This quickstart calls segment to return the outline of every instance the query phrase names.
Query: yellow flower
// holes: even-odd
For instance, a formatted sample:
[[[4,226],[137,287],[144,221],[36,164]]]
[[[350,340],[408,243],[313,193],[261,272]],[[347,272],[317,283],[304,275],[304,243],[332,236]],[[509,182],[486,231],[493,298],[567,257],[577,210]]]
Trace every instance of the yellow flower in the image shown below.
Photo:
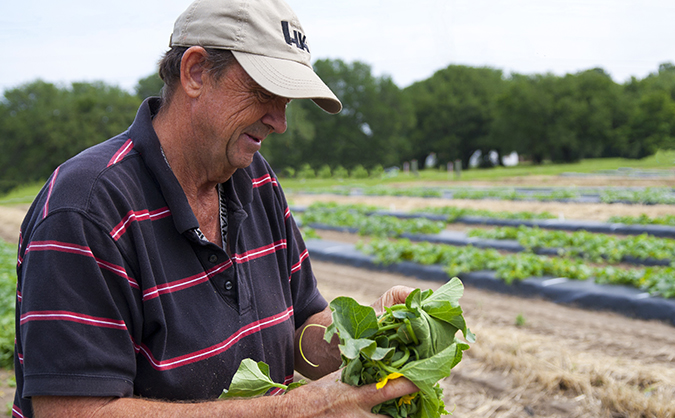
[[[405,395],[400,398],[399,397],[398,406],[400,406],[404,403],[407,404],[411,404],[411,401],[416,397],[417,393],[416,391],[415,393],[407,395]]]
[[[384,387],[388,381],[389,380],[393,380],[403,376],[401,373],[400,373],[394,372],[396,373],[391,373],[385,377],[380,380],[376,385],[376,387],[378,390]]]

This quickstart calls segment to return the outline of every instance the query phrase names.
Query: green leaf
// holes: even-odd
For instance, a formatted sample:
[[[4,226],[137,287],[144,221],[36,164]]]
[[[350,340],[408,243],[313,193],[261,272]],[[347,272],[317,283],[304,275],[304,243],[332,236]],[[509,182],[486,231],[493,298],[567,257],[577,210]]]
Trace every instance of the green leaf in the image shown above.
[[[450,375],[452,369],[461,359],[462,355],[462,351],[468,347],[467,345],[454,343],[442,351],[431,357],[410,362],[400,369],[400,373],[417,385],[418,388],[426,395],[430,397],[435,397],[434,386],[438,381]]]
[[[420,308],[421,307],[422,297],[421,290],[419,289],[415,289],[408,295],[405,302],[406,306],[409,310],[414,311]]]
[[[449,303],[454,306],[458,306],[459,300],[463,295],[464,287],[461,281],[456,277],[453,278],[423,300],[422,304],[423,306],[432,305],[436,303]]]
[[[415,335],[419,336],[420,343],[416,348],[421,357],[430,357],[443,350],[449,346],[455,343],[455,335],[458,328],[447,322],[435,319],[429,315],[423,310],[422,315],[418,318],[410,321]]]
[[[290,383],[287,388],[286,391],[287,392],[291,390],[295,389],[308,383],[304,380],[301,380],[297,382]]]
[[[343,296],[335,299],[330,303],[330,307],[333,312],[333,323],[339,332],[340,338],[344,338],[348,337],[356,339],[370,337],[376,333],[378,329],[377,318],[375,311],[372,307],[360,305],[352,298]]]
[[[374,351],[377,346],[375,341],[367,339],[358,339],[348,338],[344,340],[344,344],[340,344],[339,348],[342,355],[351,360],[358,358],[361,353],[361,351],[370,347],[372,349],[369,351]]]
[[[351,361],[343,368],[342,373],[342,381],[353,386],[358,386],[363,365],[361,360],[357,358]]]
[[[463,311],[459,304],[459,299],[463,296],[464,288],[462,283],[456,276],[442,286],[422,302],[422,309],[431,316],[446,322],[461,330],[465,338],[470,342],[475,342],[475,335],[467,328],[465,320],[462,315]]]
[[[219,399],[224,399],[242,397],[252,397],[262,395],[272,388],[280,388],[285,390],[289,387],[285,385],[276,383],[269,377],[269,366],[263,362],[257,362],[248,358],[242,361],[231,382],[229,389],[224,389]]]

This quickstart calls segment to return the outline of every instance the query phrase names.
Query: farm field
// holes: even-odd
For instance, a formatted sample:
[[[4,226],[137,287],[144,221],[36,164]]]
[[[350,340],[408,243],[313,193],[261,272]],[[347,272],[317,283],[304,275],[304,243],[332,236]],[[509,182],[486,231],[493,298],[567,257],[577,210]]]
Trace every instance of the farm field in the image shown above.
[[[447,404],[456,407],[453,416],[460,417],[675,417],[675,328],[663,322],[638,320],[610,312],[585,310],[556,304],[545,300],[515,297],[468,287],[461,302],[468,325],[477,336],[477,340],[443,385]],[[288,196],[294,206],[308,206],[316,202],[334,202],[342,204],[368,204],[394,211],[411,211],[421,208],[449,205],[464,208],[517,212],[547,212],[566,219],[606,221],[613,216],[662,216],[675,214],[675,207],[668,205],[603,204],[482,200],[454,200],[414,197],[314,195],[299,193]],[[404,276],[323,262],[313,261],[321,289],[327,298],[347,294],[364,303],[374,298],[393,283],[435,289],[441,282],[419,280]],[[323,239],[356,244],[365,238],[356,234],[317,229],[316,233]],[[562,185],[559,178],[518,180],[519,184],[536,185],[542,183]],[[445,229],[465,231],[468,225],[448,224]],[[645,181],[626,181],[633,186],[649,186]],[[590,178],[594,186],[602,186],[603,182]]]
[[[615,313],[585,310],[532,298],[520,298],[467,287],[461,302],[468,325],[477,336],[477,340],[465,354],[464,359],[443,383],[448,411],[455,407],[453,417],[484,417],[640,417],[675,418],[675,330],[673,326],[662,322],[637,320]],[[611,216],[637,216],[644,214],[654,217],[674,214],[675,206],[668,205],[597,204],[479,200],[449,200],[431,198],[289,194],[288,199],[293,205],[307,206],[316,201],[371,204],[391,210],[412,210],[423,207],[448,205],[496,211],[548,212],[560,218],[605,221]],[[313,265],[321,291],[328,300],[341,295],[351,296],[363,303],[371,301],[394,284],[436,289],[441,283],[314,260]],[[0,237],[8,242],[16,242],[19,226],[28,205],[0,206]],[[509,179],[480,185],[570,185],[571,180],[554,176],[536,178]],[[362,239],[359,235],[316,230],[321,237],[328,240],[354,243]],[[669,186],[661,180],[655,181],[626,179],[624,184],[638,187]],[[13,390],[0,376],[0,398],[5,404],[13,395]],[[574,179],[578,186],[585,181],[599,187],[610,179]],[[619,185],[620,180],[611,179],[613,185]],[[455,224],[458,230],[467,227]]]

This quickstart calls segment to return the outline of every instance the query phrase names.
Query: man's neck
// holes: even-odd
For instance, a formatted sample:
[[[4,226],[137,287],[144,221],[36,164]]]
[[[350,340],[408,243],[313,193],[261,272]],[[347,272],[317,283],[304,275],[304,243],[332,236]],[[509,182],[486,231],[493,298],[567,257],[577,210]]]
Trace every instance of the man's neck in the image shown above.
[[[167,161],[183,190],[203,233],[209,241],[220,244],[221,240],[220,235],[219,209],[220,205],[217,189],[218,183],[226,181],[227,178],[210,177],[209,167],[202,163],[199,157],[200,151],[193,148],[192,132],[189,128],[189,116],[176,110],[176,103],[172,102],[168,107],[162,108],[152,121],[153,127],[157,135],[165,157]]]
[[[168,106],[162,108],[152,121],[153,127],[157,135],[166,159],[188,198],[199,199],[206,196],[211,197],[218,183],[222,183],[228,180],[234,172],[226,174],[213,172],[218,167],[210,167],[199,158],[209,151],[195,149],[196,142],[193,137],[194,133],[190,127],[190,118],[187,112],[179,111],[179,109],[187,109],[186,105],[181,107],[180,98],[175,98]]]

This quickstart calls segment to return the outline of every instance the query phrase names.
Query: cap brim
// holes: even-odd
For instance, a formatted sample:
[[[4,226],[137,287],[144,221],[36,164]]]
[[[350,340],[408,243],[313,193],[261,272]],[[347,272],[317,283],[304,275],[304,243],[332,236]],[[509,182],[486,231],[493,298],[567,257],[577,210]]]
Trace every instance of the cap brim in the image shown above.
[[[232,50],[232,52],[239,63],[247,73],[252,78],[265,89],[278,96],[295,99],[300,98],[312,99],[316,104],[328,113],[335,114],[341,111],[342,105],[338,98],[310,67],[292,60],[274,58]]]

